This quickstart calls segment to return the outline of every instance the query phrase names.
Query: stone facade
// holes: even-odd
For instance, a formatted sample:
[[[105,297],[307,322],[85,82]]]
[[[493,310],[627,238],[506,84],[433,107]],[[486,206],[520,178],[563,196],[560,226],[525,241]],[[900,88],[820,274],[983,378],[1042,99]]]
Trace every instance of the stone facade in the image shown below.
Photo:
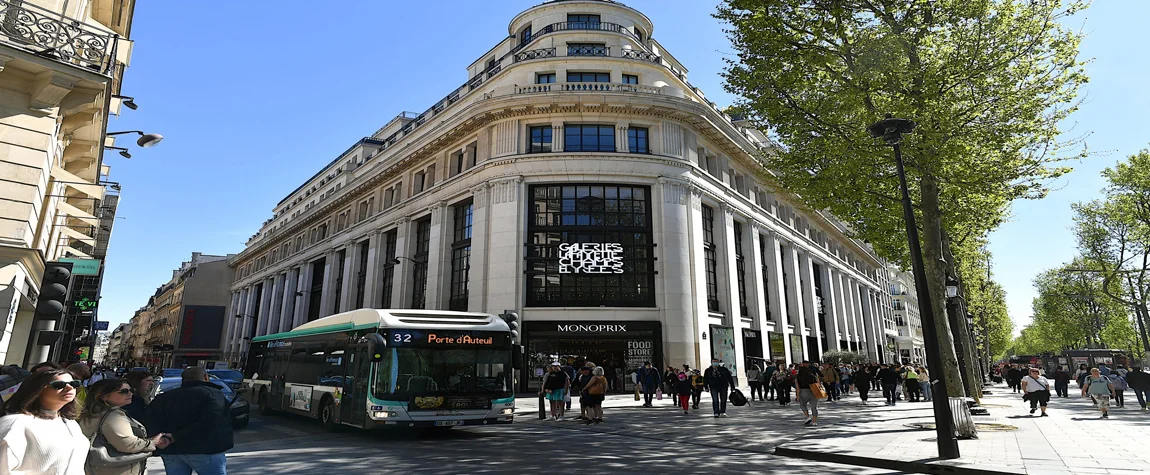
[[[556,357],[617,359],[623,355],[548,348],[575,340],[547,336],[566,328],[592,328],[572,336],[579,342],[601,340],[664,364],[701,366],[720,353],[739,375],[751,356],[790,361],[818,358],[826,349],[856,349],[878,360],[890,358],[885,339],[892,329],[884,263],[865,244],[847,237],[847,227],[825,213],[808,209],[790,193],[775,186],[760,157],[773,147],[763,134],[719,111],[687,78],[687,70],[651,36],[655,26],[645,15],[620,3],[595,0],[563,0],[535,5],[512,20],[507,38],[468,68],[470,80],[423,113],[404,113],[354,145],[278,204],[244,251],[229,261],[236,271],[229,314],[237,315],[227,332],[227,358],[241,365],[249,338],[288,330],[316,318],[360,307],[454,309],[494,313],[515,309],[522,316],[531,367]],[[564,274],[559,271],[559,243],[620,243],[623,274]],[[643,328],[645,337],[630,340],[618,327]],[[580,248],[578,256],[599,267],[604,261]]]
[[[898,331],[897,343],[898,355],[900,361],[911,363],[924,363],[926,358],[924,346],[923,331],[914,279],[912,275],[891,265],[888,269],[891,283],[892,308]]]

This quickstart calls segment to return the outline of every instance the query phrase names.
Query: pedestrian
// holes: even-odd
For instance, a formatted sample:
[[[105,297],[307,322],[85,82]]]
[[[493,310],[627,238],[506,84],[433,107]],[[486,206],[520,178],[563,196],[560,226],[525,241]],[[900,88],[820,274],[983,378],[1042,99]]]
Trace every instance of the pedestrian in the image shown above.
[[[686,373],[680,372],[677,376],[677,380],[674,390],[680,405],[683,410],[684,415],[687,415],[694,389],[691,380]]]
[[[1140,365],[1135,365],[1130,368],[1127,377],[1127,385],[1134,393],[1142,410],[1147,412],[1147,403],[1150,398],[1150,374],[1143,372]]]
[[[1108,377],[1114,389],[1114,398],[1116,403],[1116,407],[1124,407],[1124,391],[1129,387],[1126,378],[1119,373],[1118,370],[1114,370]]]
[[[1054,385],[1057,397],[1068,398],[1068,387],[1071,375],[1064,366],[1059,365],[1057,369],[1054,373]]]
[[[707,388],[711,394],[714,418],[727,417],[726,410],[729,389],[735,386],[733,376],[729,369],[723,366],[721,359],[712,359],[711,363],[711,367],[706,369],[704,373],[704,380]]]
[[[560,362],[556,361],[550,365],[544,377],[539,394],[544,395],[550,406],[550,420],[557,421],[561,421],[565,420],[565,399],[571,386],[571,382],[564,371],[562,371]]]
[[[866,405],[868,400],[870,388],[874,377],[869,366],[860,366],[857,370],[852,373],[853,380],[855,387],[857,390],[861,401]]]
[[[923,366],[918,366],[917,370],[919,383],[919,391],[923,398],[923,400],[928,402],[933,400],[929,376],[927,369]]]
[[[90,444],[75,421],[79,410],[75,399],[80,383],[67,370],[49,369],[31,373],[25,377],[17,391],[4,403],[4,416],[0,418],[0,463],[0,474],[25,474],[82,475]]]
[[[785,367],[783,363],[779,363],[776,371],[772,377],[773,383],[776,388],[777,398],[780,406],[785,406],[789,404],[791,399],[790,395],[790,391],[793,385],[793,380],[792,375],[789,369]]]
[[[146,425],[150,435],[161,434],[170,434],[168,447],[158,450],[168,475],[188,475],[194,472],[200,475],[226,475],[226,452],[234,446],[233,433],[229,408],[221,387],[211,382],[203,367],[190,366],[181,373],[181,386],[158,395],[148,407]]]
[[[845,364],[839,367],[839,373],[841,380],[839,389],[840,395],[849,395],[853,389],[854,383],[853,370],[850,365]]]
[[[564,364],[560,367],[567,375],[570,382],[574,384],[578,375],[574,367],[569,364]],[[572,408],[572,399],[571,395],[572,393],[568,391],[565,401],[565,411],[570,411]]]
[[[79,419],[79,424],[84,435],[95,442],[98,434],[103,436],[104,446],[121,454],[117,463],[107,465],[94,463],[90,455],[88,475],[138,475],[144,473],[147,459],[156,449],[167,447],[169,439],[163,434],[157,434],[149,438],[146,430],[142,423],[131,417],[122,408],[132,401],[133,389],[125,380],[112,378],[100,380],[90,385],[82,414]]]
[[[1101,376],[1109,376],[1111,372],[1111,370],[1107,367],[1105,363],[1103,363],[1099,365],[1098,369],[1099,371]]]
[[[1081,364],[1079,368],[1075,374],[1075,379],[1081,389],[1084,385],[1086,377],[1091,373],[1085,364]]]
[[[763,393],[763,384],[761,380],[762,371],[756,363],[747,370],[746,374],[750,388],[750,400],[755,401],[756,392],[758,395],[759,401],[765,401]]]
[[[920,389],[919,378],[917,372],[913,366],[907,365],[903,374],[904,379],[907,390],[907,400],[910,402],[920,402]]]
[[[644,365],[638,372],[638,383],[641,387],[644,398],[644,402],[643,407],[653,407],[652,403],[652,399],[657,390],[661,380],[658,370],[653,367],[650,361],[646,361]]]
[[[134,371],[128,373],[123,379],[133,390],[130,403],[122,407],[128,416],[138,421],[143,421],[146,416],[146,409],[153,396],[154,378],[150,373],[143,371]]]
[[[584,389],[591,379],[594,365],[589,362],[580,368],[571,388],[570,397],[573,399],[575,395],[579,395],[580,409],[580,414],[575,420],[587,421],[591,419],[588,413],[587,401]]]
[[[689,379],[692,390],[692,408],[698,410],[701,395],[705,388],[705,381],[699,370],[696,369],[691,371],[689,375]]]
[[[776,396],[775,386],[773,383],[772,379],[778,368],[775,364],[767,364],[760,377],[761,380],[764,386],[769,400],[775,400]]]
[[[1114,395],[1114,391],[1109,379],[1103,377],[1098,368],[1092,368],[1089,375],[1085,379],[1085,384],[1082,390],[1083,397],[1089,394],[1095,402],[1102,414],[1101,419],[1108,419],[1108,409],[1110,405],[1110,400]]]
[[[674,397],[674,386],[677,381],[677,375],[678,373],[673,366],[668,365],[663,375],[663,389],[662,387],[663,394],[667,395],[671,405],[677,407],[678,405],[678,401],[676,397]]]
[[[811,388],[812,385],[818,385],[820,381],[814,369],[810,366],[809,362],[804,361],[800,367],[795,379],[795,385],[798,402],[804,415],[807,419],[803,424],[807,426],[812,426],[817,425],[818,417],[818,405],[819,399]]]
[[[79,381],[81,385],[76,394],[76,401],[81,411],[83,403],[86,401],[86,394],[87,380],[92,377],[92,372],[90,368],[87,364],[81,362],[77,362],[66,367],[66,370],[72,374],[74,379]]]
[[[876,378],[880,381],[887,406],[895,406],[897,398],[896,393],[897,388],[900,382],[900,377],[897,371],[886,364],[882,364]]]
[[[1021,388],[1021,381],[1022,375],[1020,370],[1017,365],[1012,365],[1007,372],[1006,381],[1014,393],[1020,392]]]
[[[1047,408],[1051,395],[1049,390],[1050,384],[1046,377],[1042,376],[1038,368],[1030,368],[1028,376],[1024,377],[1020,383],[1023,389],[1024,394],[1023,399],[1029,401],[1031,407],[1030,412],[1031,416],[1035,413],[1039,406],[1041,406],[1041,417],[1047,417]]]
[[[584,388],[581,397],[581,407],[586,407],[586,413],[587,417],[585,425],[603,423],[603,411],[602,406],[608,386],[607,378],[604,376],[605,372],[602,367],[595,367],[591,369],[591,376]]]
[[[832,364],[824,364],[821,373],[821,381],[829,400],[833,401],[838,400],[838,385],[840,381],[838,372],[837,372]],[[813,371],[814,371],[814,368],[809,368]],[[801,402],[801,394],[800,396],[800,404]]]

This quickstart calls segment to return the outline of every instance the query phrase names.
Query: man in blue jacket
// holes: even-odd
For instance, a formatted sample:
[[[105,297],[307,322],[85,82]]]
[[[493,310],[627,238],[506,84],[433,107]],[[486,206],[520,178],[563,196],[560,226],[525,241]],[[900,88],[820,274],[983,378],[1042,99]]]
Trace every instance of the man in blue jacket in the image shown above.
[[[727,417],[726,410],[729,389],[735,386],[734,378],[730,370],[723,366],[721,359],[712,359],[711,367],[707,368],[704,374],[704,379],[706,386],[711,394],[714,413],[713,417],[717,418],[722,417]]]
[[[652,407],[652,398],[658,389],[662,379],[659,371],[652,366],[651,362],[647,361],[642,368],[637,371],[637,384],[641,387],[644,397],[644,402],[643,407]]]
[[[146,426],[150,435],[170,432],[171,438],[169,447],[157,451],[164,463],[167,475],[190,475],[193,471],[200,475],[226,475],[226,459],[225,452],[234,446],[232,427],[228,404],[220,386],[210,382],[207,372],[203,368],[193,366],[182,371],[182,386],[158,395],[147,408]]]

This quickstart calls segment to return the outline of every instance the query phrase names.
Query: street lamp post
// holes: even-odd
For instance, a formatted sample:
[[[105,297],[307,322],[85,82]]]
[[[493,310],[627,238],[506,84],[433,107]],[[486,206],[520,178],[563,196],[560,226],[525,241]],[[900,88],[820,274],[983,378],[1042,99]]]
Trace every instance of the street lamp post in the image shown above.
[[[926,304],[920,306],[920,317],[923,322],[924,339],[930,344],[925,345],[930,374],[935,380],[930,382],[933,394],[943,396],[933,398],[932,403],[934,412],[938,449],[940,459],[957,459],[960,454],[949,403],[949,394],[943,371],[942,357],[936,333],[935,318],[932,301],[930,297],[914,213],[908,189],[900,145],[902,140],[902,134],[912,132],[915,126],[914,122],[908,119],[894,118],[890,113],[886,118],[868,127],[868,131],[874,138],[882,138],[887,145],[893,146],[912,266],[919,301]]]

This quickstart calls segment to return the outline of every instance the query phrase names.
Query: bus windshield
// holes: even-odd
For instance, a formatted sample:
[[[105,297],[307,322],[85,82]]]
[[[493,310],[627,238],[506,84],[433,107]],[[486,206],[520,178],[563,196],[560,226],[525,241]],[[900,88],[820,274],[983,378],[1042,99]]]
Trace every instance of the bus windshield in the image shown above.
[[[434,348],[389,348],[377,370],[374,391],[377,397],[384,398],[397,396],[406,399],[412,396],[467,394],[501,394],[510,392],[510,349],[477,348],[452,349]]]

